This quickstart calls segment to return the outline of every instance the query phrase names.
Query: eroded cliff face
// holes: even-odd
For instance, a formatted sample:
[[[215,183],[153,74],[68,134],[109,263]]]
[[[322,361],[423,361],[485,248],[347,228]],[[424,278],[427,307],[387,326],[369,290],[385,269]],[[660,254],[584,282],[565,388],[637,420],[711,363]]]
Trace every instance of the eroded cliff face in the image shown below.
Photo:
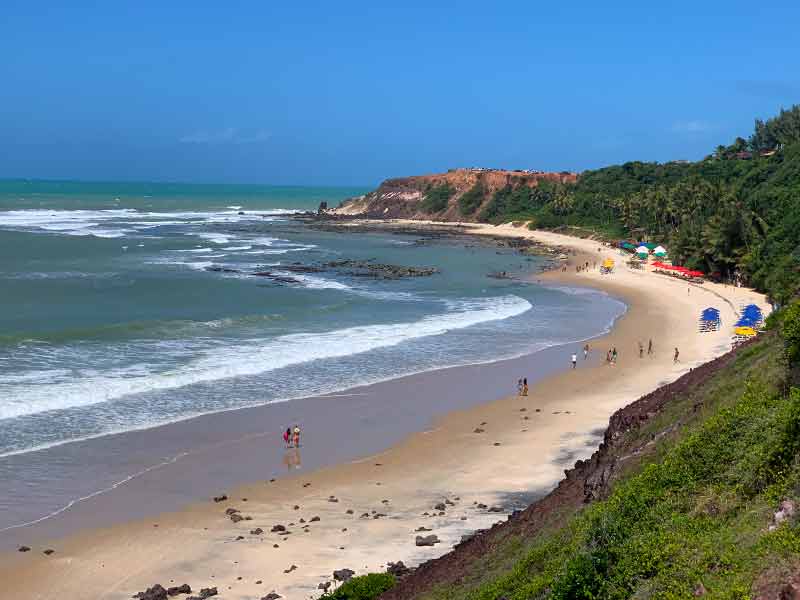
[[[385,181],[375,190],[365,195],[346,200],[331,212],[335,214],[360,216],[371,218],[435,219],[445,221],[475,221],[495,192],[508,186],[515,188],[520,186],[535,187],[543,180],[564,183],[576,182],[578,176],[572,172],[554,173],[498,170],[454,169],[445,173],[389,179]],[[454,191],[443,209],[431,211],[426,207],[425,198],[433,190],[447,185]],[[459,199],[477,186],[481,191],[479,203],[471,215],[465,216],[459,209]]]

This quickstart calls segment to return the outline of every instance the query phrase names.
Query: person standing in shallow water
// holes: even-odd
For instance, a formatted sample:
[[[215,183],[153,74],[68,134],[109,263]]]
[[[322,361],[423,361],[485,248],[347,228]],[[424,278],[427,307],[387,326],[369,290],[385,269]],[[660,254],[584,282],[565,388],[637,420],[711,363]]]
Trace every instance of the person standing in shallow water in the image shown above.
[[[284,431],[283,437],[286,447],[286,448],[290,448],[292,444],[291,443],[292,435],[291,428],[287,428],[285,432]]]
[[[517,382],[518,396],[521,396],[523,392],[523,380],[521,377]]]
[[[528,393],[528,385],[527,378],[523,378],[522,395],[527,397]]]
[[[616,347],[615,346],[612,350],[612,362],[615,366],[616,364],[618,355]]]
[[[583,347],[584,360],[587,360],[590,348],[588,343]]]
[[[300,447],[300,430],[299,426],[295,425],[293,432],[293,439],[295,449]]]
[[[577,360],[577,356],[574,352],[571,356],[571,358],[572,368],[575,369],[576,368]]]
[[[679,349],[676,347],[674,351],[674,363],[678,363],[679,361]]]

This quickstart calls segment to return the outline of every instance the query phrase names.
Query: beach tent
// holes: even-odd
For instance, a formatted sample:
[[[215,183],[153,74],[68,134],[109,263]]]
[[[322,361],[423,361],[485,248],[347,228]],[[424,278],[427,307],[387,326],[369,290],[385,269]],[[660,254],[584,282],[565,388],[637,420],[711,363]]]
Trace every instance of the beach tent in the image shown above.
[[[647,258],[649,254],[649,250],[646,246],[642,245],[635,249],[635,252],[638,257],[646,259]]]
[[[666,257],[667,253],[666,249],[662,246],[658,245],[653,251],[654,255],[660,258]]]
[[[707,321],[717,321],[720,317],[720,313],[718,309],[710,307],[703,310],[701,314],[701,319]]]

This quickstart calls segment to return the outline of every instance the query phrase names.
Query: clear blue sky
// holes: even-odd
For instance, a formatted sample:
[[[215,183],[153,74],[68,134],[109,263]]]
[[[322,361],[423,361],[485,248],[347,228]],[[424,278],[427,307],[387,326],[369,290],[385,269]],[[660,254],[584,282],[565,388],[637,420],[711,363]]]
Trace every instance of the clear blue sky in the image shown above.
[[[308,184],[372,185],[387,177],[438,171],[454,166],[477,165],[578,171],[629,160],[695,159],[751,130],[754,117],[766,117],[800,100],[800,2],[783,0],[768,2],[531,2],[318,2],[172,2],[3,1],[0,30],[0,177],[18,177]]]

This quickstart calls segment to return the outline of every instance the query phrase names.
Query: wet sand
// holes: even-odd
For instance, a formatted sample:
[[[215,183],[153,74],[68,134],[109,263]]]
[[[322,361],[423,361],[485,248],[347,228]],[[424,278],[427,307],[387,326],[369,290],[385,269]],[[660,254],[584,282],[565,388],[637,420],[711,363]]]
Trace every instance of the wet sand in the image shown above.
[[[175,463],[180,469],[159,470],[142,479],[142,496],[131,496],[130,489],[104,495],[88,514],[70,513],[69,522],[97,526],[123,502],[144,503],[148,484],[175,492],[175,503],[139,507],[151,517],[121,525],[84,530],[65,539],[35,542],[30,553],[7,552],[0,557],[0,577],[14,598],[127,598],[153,584],[188,583],[195,589],[216,586],[224,598],[258,598],[274,590],[288,598],[305,598],[317,593],[317,583],[330,580],[332,570],[347,567],[359,573],[382,569],[389,560],[414,564],[444,552],[463,535],[502,519],[511,510],[548,491],[574,461],[590,455],[612,412],[693,367],[727,350],[737,306],[754,301],[767,308],[762,296],[746,290],[708,284],[697,286],[649,272],[632,271],[620,264],[617,252],[590,241],[505,227],[477,226],[474,233],[535,236],[546,243],[573,246],[579,254],[572,261],[612,256],[619,262],[616,274],[602,277],[597,271],[547,274],[549,280],[602,289],[624,298],[630,308],[606,337],[592,341],[592,359],[584,362],[580,353],[577,370],[560,371],[580,344],[554,349],[541,362],[541,378],[524,399],[513,395],[491,401],[513,386],[526,359],[440,371],[399,379],[361,392],[404,401],[371,403],[369,396],[342,396],[334,406],[319,398],[316,427],[337,426],[336,413],[359,416],[358,436],[380,431],[380,419],[405,420],[420,432],[395,441],[379,434],[363,445],[391,449],[359,460],[306,472],[308,464],[333,464],[346,459],[352,430],[344,430],[340,445],[313,450],[313,432],[306,423],[309,442],[299,451],[305,468],[269,483],[264,458],[275,442],[255,435],[264,429],[251,411],[253,436],[222,448],[213,446],[215,436],[225,431],[224,416],[208,416],[209,450]],[[228,502],[200,502],[175,511],[187,489],[208,484],[207,496],[227,491]],[[716,333],[697,334],[697,317],[705,306],[716,306],[722,313],[723,327]],[[222,485],[233,463],[242,463],[254,483],[231,490]],[[414,546],[418,527],[429,528],[442,542],[432,547]],[[418,414],[420,407],[429,408],[433,397],[441,411],[472,404],[431,421],[430,413]],[[657,351],[653,357],[638,358],[637,344],[652,337]],[[617,366],[605,366],[605,350],[616,346],[620,354]],[[234,524],[224,513],[231,506],[252,519]],[[289,529],[288,536],[270,531],[277,523]],[[672,363],[673,347],[681,348],[681,363]],[[41,555],[46,546],[57,550],[51,557]],[[281,406],[290,416],[292,402]],[[444,512],[433,506],[447,501]],[[258,526],[265,533],[250,533]]]

